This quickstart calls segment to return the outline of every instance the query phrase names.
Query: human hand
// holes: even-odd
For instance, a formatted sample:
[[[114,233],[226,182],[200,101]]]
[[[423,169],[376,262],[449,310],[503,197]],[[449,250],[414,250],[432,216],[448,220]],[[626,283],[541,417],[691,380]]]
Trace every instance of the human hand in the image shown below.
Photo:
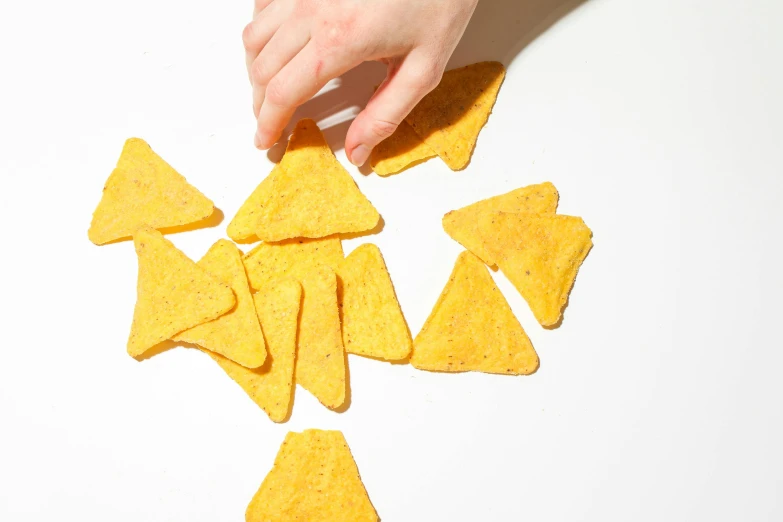
[[[344,147],[349,160],[358,167],[366,161],[372,148],[394,132],[399,124],[418,102],[439,83],[447,62],[462,35],[479,0],[255,0],[254,20],[242,32],[248,69],[253,87],[253,109],[258,122],[255,143],[258,148],[268,149],[276,142],[298,106],[310,99],[328,82],[365,61],[382,61],[388,65],[387,77],[349,128]]]

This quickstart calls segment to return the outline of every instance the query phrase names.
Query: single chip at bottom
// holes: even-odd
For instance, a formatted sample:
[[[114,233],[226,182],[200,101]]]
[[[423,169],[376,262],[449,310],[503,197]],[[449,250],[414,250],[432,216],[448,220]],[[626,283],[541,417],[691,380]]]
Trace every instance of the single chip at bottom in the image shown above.
[[[230,285],[237,298],[237,304],[232,310],[218,318],[180,333],[174,337],[175,341],[192,343],[222,355],[235,362],[248,368],[256,368],[264,364],[267,354],[263,335],[251,294],[240,251],[234,244],[227,240],[221,239],[215,243],[197,264],[202,268],[222,281]]]
[[[481,259],[490,266],[496,263],[484,245],[478,225],[479,216],[483,213],[489,211],[520,212],[548,214],[555,214],[558,203],[558,193],[554,185],[548,182],[515,189],[508,193],[488,198],[477,202],[457,210],[451,211],[444,215],[442,221],[443,228],[452,238]]]
[[[307,430],[302,433],[289,432],[278,453],[273,466],[248,506],[246,512],[246,522],[378,522],[379,518],[362,483],[357,467],[343,434],[337,431]]]
[[[407,358],[410,352],[412,343],[407,325],[394,291],[393,285],[380,250],[375,244],[365,244],[358,247],[338,266],[338,301],[341,313],[343,342],[347,353],[355,354],[389,360],[402,360]]]
[[[489,373],[523,375],[534,373],[539,365],[539,359],[528,337],[483,263],[471,252],[463,252],[458,258],[450,278],[425,324],[415,339],[413,351],[410,362],[416,369],[447,372],[479,371]]]
[[[237,364],[218,354],[205,350],[237,384],[239,384],[255,403],[263,409],[274,422],[283,422],[288,416],[292,399],[296,346],[297,324],[301,298],[301,286],[296,280],[286,279],[271,285],[267,292],[255,294],[254,299],[257,312],[262,324],[270,356],[261,368],[250,369]]]
[[[438,155],[435,151],[421,139],[407,122],[403,120],[392,135],[384,140],[374,148],[370,156],[370,163],[374,171],[381,176],[387,176],[398,173],[417,164],[425,161]]]
[[[337,303],[337,285],[335,272],[324,265],[311,270],[302,278],[303,298],[297,342],[296,382],[311,393],[325,406],[332,409],[339,408],[345,402],[346,386],[346,361],[341,334],[340,321]]]
[[[542,326],[556,325],[560,320],[579,268],[592,247],[592,232],[580,217],[561,215],[544,215],[498,212],[489,212],[480,217],[479,226],[486,248],[496,260],[501,271],[514,285],[527,302],[536,318]]]
[[[140,356],[149,349],[183,331],[219,317],[235,306],[236,298],[230,287],[200,267],[155,230],[145,226],[134,234],[134,241],[139,263],[138,271],[137,298],[132,325],[127,347],[129,354],[134,357]]]

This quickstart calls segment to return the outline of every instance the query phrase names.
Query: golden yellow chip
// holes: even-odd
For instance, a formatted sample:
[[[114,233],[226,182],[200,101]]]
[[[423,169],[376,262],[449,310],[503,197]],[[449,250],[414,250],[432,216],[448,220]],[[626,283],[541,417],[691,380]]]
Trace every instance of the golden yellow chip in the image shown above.
[[[275,243],[262,243],[249,252],[243,259],[251,288],[255,291],[262,291],[271,283],[285,277],[291,277],[301,280],[302,273],[309,269],[323,264],[335,269],[344,258],[340,237],[334,236],[320,239],[293,239]]]
[[[525,375],[535,372],[539,365],[539,359],[529,339],[483,263],[470,252],[463,252],[458,258],[450,278],[428,319],[414,341],[413,353],[410,360],[414,367],[424,370],[448,372],[478,371],[487,373]]]
[[[273,179],[280,170],[280,164],[277,164],[270,173],[257,187],[240,208],[235,216],[227,227],[227,235],[235,241],[239,242],[247,240],[255,236],[259,211],[270,197]]]
[[[105,184],[102,197],[94,213],[88,235],[93,243],[100,245],[119,239],[129,238],[141,227],[145,225],[158,229],[195,223],[212,215],[214,208],[213,202],[207,198],[161,158],[142,139],[132,138],[127,140],[117,165]]]
[[[246,510],[246,522],[378,522],[379,518],[369,498],[343,434],[338,431],[307,430],[302,433],[289,432],[278,453],[272,469],[266,477]]]
[[[326,266],[320,266],[312,269],[302,278],[303,297],[297,344],[297,359],[295,373],[297,383],[310,392],[325,406],[332,409],[339,408],[345,402],[346,382],[346,359],[341,336],[340,321],[337,303],[337,291],[336,276],[333,270]]]
[[[454,239],[489,265],[494,265],[495,261],[483,245],[483,241],[478,226],[479,215],[484,212],[491,211],[517,212],[552,214],[556,212],[558,201],[558,192],[552,183],[546,182],[541,184],[533,185],[517,189],[505,194],[482,200],[460,209],[446,213],[442,220],[443,229]]]
[[[461,170],[468,164],[480,132],[487,121],[506,73],[503,65],[497,62],[482,62],[449,71],[444,74],[440,84],[421,101],[405,119],[427,145],[431,147],[447,164],[453,170]]]
[[[338,299],[342,320],[342,333],[345,350],[349,353],[389,360],[399,360],[406,359],[410,353],[412,343],[407,325],[397,300],[391,279],[379,248],[372,244],[364,244],[352,252],[338,267]]]
[[[233,380],[239,384],[255,403],[263,409],[274,422],[282,422],[288,417],[292,398],[296,347],[297,325],[301,299],[301,286],[296,280],[285,279],[271,286],[267,292],[254,294],[255,306],[262,323],[265,337],[269,348],[269,355],[264,365],[260,368],[250,369],[237,364],[218,354],[205,350],[223,369]]]
[[[407,122],[402,121],[394,133],[375,147],[370,156],[370,163],[374,171],[381,176],[387,176],[398,173],[408,168],[425,161],[438,155],[435,151],[421,139]]]
[[[230,241],[222,239],[213,245],[207,254],[196,264],[220,280],[230,285],[236,296],[237,304],[230,312],[216,319],[185,331],[175,336],[173,340],[191,343],[222,355],[240,365],[250,368],[256,368],[264,364],[267,355],[264,339],[247,280],[240,250]]]
[[[296,126],[278,170],[271,183],[268,198],[257,207],[256,237],[264,241],[279,241],[296,237],[318,238],[340,233],[356,233],[374,229],[380,217],[377,211],[361,192],[350,175],[335,158],[318,127],[312,120],[301,120]]]
[[[187,329],[217,318],[232,309],[236,303],[236,298],[230,287],[197,265],[158,232],[145,226],[134,234],[135,247],[138,257],[137,301],[127,347],[129,355],[137,357],[156,345]]]
[[[486,247],[496,261],[499,268],[526,300],[539,323],[544,326],[556,325],[560,319],[579,268],[592,246],[592,232],[581,218],[562,215],[544,215],[496,212],[481,214],[479,226]]]

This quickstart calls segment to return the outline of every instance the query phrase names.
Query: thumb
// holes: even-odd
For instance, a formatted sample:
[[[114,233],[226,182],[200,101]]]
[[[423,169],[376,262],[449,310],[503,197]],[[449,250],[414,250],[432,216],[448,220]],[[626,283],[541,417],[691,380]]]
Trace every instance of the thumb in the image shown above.
[[[373,148],[394,132],[402,121],[422,98],[437,86],[443,73],[442,69],[431,65],[427,60],[417,59],[409,54],[400,64],[390,64],[386,78],[370,100],[364,110],[357,115],[346,135],[345,148],[348,159],[356,166],[361,166],[366,162]]]

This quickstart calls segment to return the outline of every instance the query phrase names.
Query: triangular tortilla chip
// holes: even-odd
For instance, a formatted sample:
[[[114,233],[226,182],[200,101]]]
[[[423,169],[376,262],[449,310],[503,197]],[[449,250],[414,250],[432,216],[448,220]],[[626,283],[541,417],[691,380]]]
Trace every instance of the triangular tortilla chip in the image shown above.
[[[262,323],[265,337],[269,350],[269,355],[264,365],[260,368],[250,369],[237,364],[218,354],[205,350],[235,382],[239,384],[255,403],[263,409],[274,422],[283,422],[288,416],[292,399],[296,346],[297,325],[301,299],[301,285],[290,278],[273,284],[265,294],[258,293],[254,295],[255,306]]]
[[[316,239],[293,239],[275,243],[262,243],[246,254],[243,260],[251,288],[255,291],[262,291],[271,283],[285,277],[291,277],[300,280],[303,273],[310,269],[323,264],[335,270],[344,257],[341,241],[338,236]]]
[[[540,184],[532,185],[514,190],[505,194],[482,200],[457,210],[451,211],[444,215],[442,223],[444,230],[454,239],[481,259],[490,266],[494,265],[495,261],[484,246],[478,225],[478,220],[481,213],[489,211],[520,212],[548,214],[555,214],[558,203],[558,192],[552,183],[547,182]]]
[[[127,347],[129,355],[137,357],[156,345],[183,331],[216,318],[232,309],[236,303],[236,298],[230,287],[197,265],[158,232],[145,226],[133,235],[138,261],[137,301]]]
[[[453,372],[476,371],[499,374],[526,375],[535,372],[539,365],[539,359],[529,339],[483,263],[470,252],[463,252],[458,258],[449,280],[425,324],[415,339],[413,351],[410,361],[415,368],[432,371]]]
[[[220,280],[230,285],[236,296],[237,304],[231,311],[214,320],[182,332],[173,338],[176,341],[188,342],[217,353],[247,368],[256,368],[264,364],[267,355],[264,339],[247,280],[240,250],[228,240],[221,239],[212,246],[206,255],[196,264]]]
[[[406,119],[415,131],[447,164],[453,170],[461,170],[468,164],[480,132],[487,121],[506,73],[503,65],[497,62],[481,62],[444,73],[440,84],[419,102]]]
[[[146,142],[137,138],[127,139],[117,165],[105,184],[102,197],[94,213],[88,235],[90,240],[97,245],[124,238],[129,238],[143,225],[158,229],[189,224],[200,221],[212,215],[214,208],[213,202],[207,198],[154,152]]]
[[[291,137],[285,154],[273,179],[268,199],[259,205],[255,233],[262,241],[279,241],[297,237],[318,238],[340,233],[357,233],[373,229],[377,225],[380,216],[375,208],[360,191],[351,176],[336,159],[316,124],[311,120],[300,120]]]
[[[272,469],[266,477],[246,510],[246,522],[379,522],[379,518],[369,498],[343,434],[337,431],[307,430],[302,433],[289,432],[278,453]]]
[[[435,151],[420,138],[409,124],[403,120],[393,134],[384,140],[373,149],[370,156],[370,163],[374,171],[381,176],[387,176],[398,173],[410,167],[423,162],[438,155]]]
[[[410,353],[412,342],[406,322],[397,300],[391,279],[379,248],[372,244],[363,244],[352,252],[338,267],[338,302],[341,312],[343,341],[346,352],[366,356],[387,360],[399,360],[406,359]]]
[[[480,215],[479,226],[485,245],[500,269],[526,300],[539,323],[544,326],[556,325],[560,319],[579,268],[592,246],[592,232],[581,218],[562,215],[517,214],[501,212],[491,212]]]
[[[333,270],[325,266],[320,266],[310,270],[302,279],[303,297],[297,342],[296,383],[312,393],[324,406],[333,409],[339,408],[345,402],[346,382],[346,359],[341,336],[340,321],[337,303],[337,291],[336,276]]]
[[[244,241],[255,236],[258,217],[258,212],[269,199],[274,178],[280,170],[280,164],[277,164],[269,174],[257,187],[240,208],[235,216],[227,227],[227,235],[233,240],[239,242]]]

